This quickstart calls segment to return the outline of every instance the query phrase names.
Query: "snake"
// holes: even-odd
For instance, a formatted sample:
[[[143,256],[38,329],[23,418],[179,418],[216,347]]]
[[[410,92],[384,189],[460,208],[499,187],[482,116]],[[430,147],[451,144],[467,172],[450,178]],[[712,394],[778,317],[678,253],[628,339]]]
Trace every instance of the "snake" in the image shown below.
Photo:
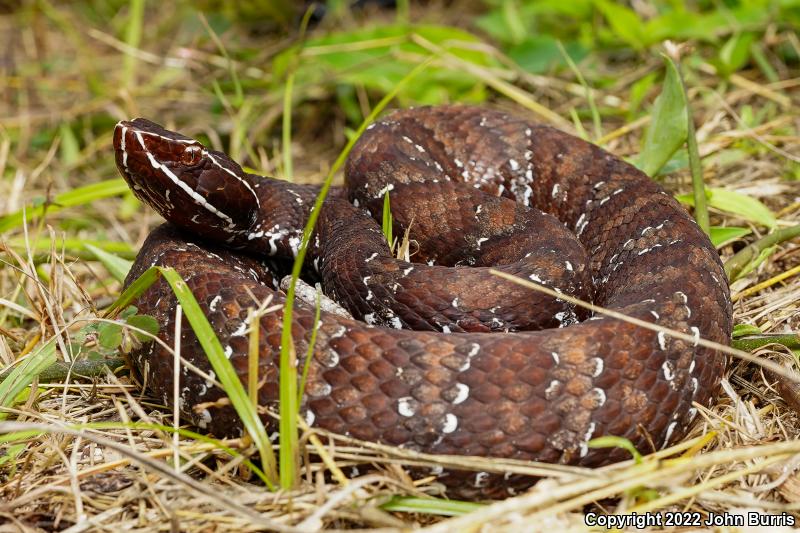
[[[644,454],[681,440],[701,409],[711,406],[726,368],[725,355],[700,343],[700,338],[728,345],[732,326],[732,304],[719,253],[687,211],[659,184],[631,164],[589,142],[517,114],[479,106],[445,105],[395,110],[365,128],[344,164],[344,185],[330,188],[308,241],[303,274],[352,313],[352,318],[321,310],[317,321],[314,305],[296,301],[290,330],[300,365],[309,366],[300,409],[309,426],[359,439],[431,454],[483,456],[596,467],[629,458],[623,447],[597,448],[589,441],[605,435],[627,439]],[[141,118],[117,123],[113,138],[117,168],[134,193],[168,221],[149,233],[125,281],[127,287],[153,264],[176,268],[191,289],[241,380],[248,383],[248,313],[260,308],[257,397],[267,429],[278,426],[266,412],[278,406],[281,335],[286,295],[277,284],[303,244],[303,231],[322,187],[250,174],[226,154],[148,120]],[[173,402],[174,375],[178,377],[178,407],[192,424],[215,435],[238,435],[243,430],[192,330],[184,324],[176,340],[176,297],[163,279],[149,287],[135,302],[138,311],[159,321],[161,343],[144,343],[131,354],[137,371],[155,396]],[[536,479],[519,475],[439,469],[439,480],[462,498],[501,498],[530,486]],[[408,235],[407,257],[398,258],[379,222],[388,212],[395,235]],[[574,298],[662,328],[644,328],[623,318],[585,310]],[[186,362],[176,374],[170,347],[178,340]],[[549,293],[520,285],[512,276],[550,289]]]

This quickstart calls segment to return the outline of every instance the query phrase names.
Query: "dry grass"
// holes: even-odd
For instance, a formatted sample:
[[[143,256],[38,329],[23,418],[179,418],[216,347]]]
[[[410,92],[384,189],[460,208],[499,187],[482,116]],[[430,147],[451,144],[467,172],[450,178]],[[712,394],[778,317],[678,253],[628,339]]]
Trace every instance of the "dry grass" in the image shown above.
[[[293,491],[270,492],[254,480],[242,457],[258,457],[250,441],[235,438],[222,443],[242,455],[232,458],[219,444],[172,434],[153,425],[172,426],[172,410],[155,404],[125,372],[43,383],[9,410],[2,432],[29,430],[36,434],[0,447],[0,531],[91,531],[120,530],[225,531],[427,527],[430,531],[549,529],[584,529],[584,513],[680,510],[739,513],[749,509],[800,516],[800,420],[757,364],[733,360],[715,407],[706,411],[683,443],[648,457],[643,464],[625,463],[596,470],[478,458],[425,456],[305,429],[300,441],[306,451],[301,484]],[[232,66],[197,20],[181,25],[163,22],[145,29],[143,45],[134,50],[113,35],[123,35],[124,13],[85,19],[85,9],[41,6],[0,16],[0,34],[5,46],[0,68],[0,214],[12,213],[33,202],[52,203],[56,194],[116,177],[110,147],[112,125],[121,118],[151,116],[192,135],[201,134],[263,173],[281,173],[280,119],[282,110],[281,79],[273,80],[265,66],[289,41],[232,27],[221,38],[228,49],[250,51]],[[36,218],[3,234],[0,280],[0,364],[6,366],[33,353],[38,344],[60,332],[73,335],[119,295],[120,285],[82,249],[65,245],[64,238],[126,243],[135,251],[159,218],[126,195],[103,199]],[[694,66],[689,82],[707,184],[757,197],[779,215],[779,228],[800,224],[800,71],[771,58],[780,80],[769,82],[753,67],[724,81],[707,63]],[[442,496],[434,477],[413,482],[402,467],[439,465],[486,471],[525,473],[544,477],[530,492],[452,519],[422,512],[391,512],[382,507],[395,496]],[[800,265],[799,245],[787,242],[755,270],[733,284],[736,323],[756,325],[766,334],[800,330],[800,279],[796,273],[750,293],[745,290]],[[292,152],[297,180],[319,181],[345,141],[347,122],[324,84],[296,87],[304,103],[295,107]],[[561,118],[586,107],[587,93],[565,68],[556,76],[533,75],[509,66],[471,73],[496,91],[491,104],[542,119],[539,103]],[[616,81],[592,92],[600,108],[625,107],[633,82],[662,65],[655,55],[644,62],[611,52],[594,54],[592,69]],[[628,123],[622,114],[603,114],[604,147],[621,155],[636,154],[647,118]],[[796,353],[774,345],[757,350],[754,354],[796,369]],[[764,37],[765,47],[800,47],[796,33],[773,28]],[[749,226],[759,236],[764,228],[712,209],[712,224]],[[691,190],[687,169],[668,175],[666,185],[679,194]],[[236,103],[229,69],[235,68],[245,88],[245,100]],[[378,99],[356,86],[362,112]],[[461,68],[457,58],[445,55],[436,60],[439,68]],[[221,80],[223,98],[214,95],[213,79]],[[91,350],[98,340],[89,334],[83,350]],[[741,242],[722,248],[728,258]],[[125,65],[126,52],[136,58],[133,68]],[[133,69],[134,82],[125,84],[126,69]],[[503,59],[488,43],[480,46]],[[453,514],[473,508],[455,505]],[[69,351],[62,339],[58,353]]]

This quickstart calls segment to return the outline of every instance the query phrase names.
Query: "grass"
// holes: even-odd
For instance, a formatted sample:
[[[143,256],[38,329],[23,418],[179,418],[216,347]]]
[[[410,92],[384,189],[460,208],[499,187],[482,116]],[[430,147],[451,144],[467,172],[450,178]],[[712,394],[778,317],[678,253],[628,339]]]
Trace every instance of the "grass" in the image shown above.
[[[745,3],[639,2],[487,0],[421,7],[401,1],[397,12],[352,12],[341,1],[322,22],[303,31],[311,12],[289,16],[291,2],[272,12],[236,2],[215,12],[215,3],[203,3],[203,16],[189,3],[108,2],[30,3],[0,16],[0,33],[13,36],[6,70],[0,70],[0,370],[13,377],[0,382],[0,520],[43,529],[133,527],[208,530],[396,528],[519,530],[520,523],[549,523],[553,529],[582,528],[585,513],[676,510],[731,512],[747,507],[798,516],[795,466],[789,459],[800,452],[798,415],[781,399],[760,362],[789,377],[798,353],[798,262],[800,154],[800,47],[797,3],[760,0]],[[130,258],[158,217],[135,201],[117,175],[109,147],[114,122],[135,116],[153,117],[230,153],[255,172],[331,185],[360,130],[388,104],[399,106],[454,101],[483,102],[575,132],[588,130],[603,147],[639,163],[691,208],[706,200],[711,235],[726,262],[735,301],[738,351],[715,407],[700,410],[702,418],[683,443],[596,471],[499,459],[429,456],[310,429],[296,416],[306,372],[286,364],[280,446],[266,440],[253,415],[252,384],[241,384],[215,368],[216,375],[253,423],[248,437],[215,441],[173,427],[172,409],[147,396],[120,364],[131,345],[153,329],[120,298],[120,279]],[[529,493],[494,504],[444,501],[434,477],[412,481],[402,468],[443,466],[544,477]],[[665,65],[663,41],[688,44]],[[202,321],[186,296],[182,308],[185,321]],[[284,338],[283,363],[294,357]],[[283,490],[271,492],[268,485],[279,477]]]

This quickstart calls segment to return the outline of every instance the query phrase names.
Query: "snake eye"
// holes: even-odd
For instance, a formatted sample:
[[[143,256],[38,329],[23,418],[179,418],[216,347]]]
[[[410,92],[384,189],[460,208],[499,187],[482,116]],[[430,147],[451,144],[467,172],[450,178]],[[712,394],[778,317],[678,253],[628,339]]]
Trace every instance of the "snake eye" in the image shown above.
[[[194,145],[188,145],[181,155],[180,158],[181,163],[188,165],[192,165],[196,164],[200,161],[202,153],[202,147]]]

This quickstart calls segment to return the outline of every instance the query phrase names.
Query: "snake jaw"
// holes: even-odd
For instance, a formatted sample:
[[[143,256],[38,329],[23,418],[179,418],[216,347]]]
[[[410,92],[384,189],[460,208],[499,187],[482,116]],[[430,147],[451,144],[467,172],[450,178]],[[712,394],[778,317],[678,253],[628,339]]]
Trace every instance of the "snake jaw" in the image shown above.
[[[240,166],[223,153],[210,150],[194,139],[166,129],[148,119],[138,118],[131,121],[122,121],[117,124],[114,134],[114,144],[117,167],[138,198],[156,208],[164,218],[187,230],[203,234],[211,240],[232,244],[251,231],[260,203],[255,187]]]

